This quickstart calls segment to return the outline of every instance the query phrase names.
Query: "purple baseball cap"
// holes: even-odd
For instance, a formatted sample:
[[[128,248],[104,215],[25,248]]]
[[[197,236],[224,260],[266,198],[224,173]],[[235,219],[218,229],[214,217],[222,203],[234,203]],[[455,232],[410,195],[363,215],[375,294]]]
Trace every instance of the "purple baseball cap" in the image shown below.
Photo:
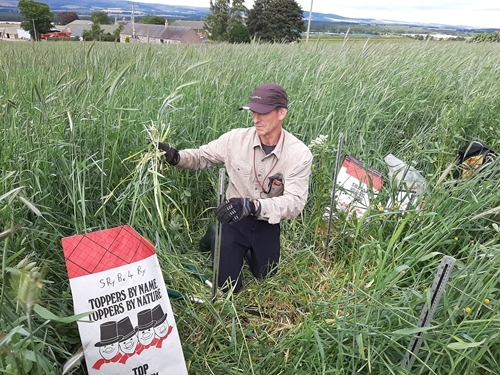
[[[275,83],[265,83],[255,88],[252,93],[249,103],[245,106],[240,107],[239,110],[249,110],[261,114],[266,114],[278,107],[288,108],[288,100],[286,91],[279,85]]]

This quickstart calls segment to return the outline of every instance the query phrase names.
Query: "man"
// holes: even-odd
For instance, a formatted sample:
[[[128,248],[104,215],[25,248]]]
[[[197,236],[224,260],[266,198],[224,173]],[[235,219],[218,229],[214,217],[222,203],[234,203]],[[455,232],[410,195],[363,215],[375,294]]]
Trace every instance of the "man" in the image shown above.
[[[187,149],[179,151],[166,144],[159,143],[158,148],[164,151],[168,163],[177,167],[195,170],[206,169],[213,166],[225,165],[229,179],[225,202],[218,207],[216,212],[218,220],[222,223],[219,275],[218,286],[233,287],[236,292],[242,287],[241,272],[245,256],[248,260],[250,269],[256,278],[261,279],[275,274],[280,255],[280,221],[298,216],[304,208],[307,199],[312,160],[312,155],[307,146],[281,127],[287,113],[288,103],[287,93],[280,85],[273,83],[266,83],[255,88],[248,104],[240,109],[251,110],[254,126],[250,128],[241,128],[232,130],[198,149]]]

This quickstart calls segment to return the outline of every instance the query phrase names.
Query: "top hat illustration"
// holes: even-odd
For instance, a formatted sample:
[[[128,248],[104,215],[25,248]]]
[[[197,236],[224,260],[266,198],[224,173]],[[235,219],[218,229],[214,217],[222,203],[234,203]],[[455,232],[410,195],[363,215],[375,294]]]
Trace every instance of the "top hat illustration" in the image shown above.
[[[163,312],[163,310],[161,304],[159,304],[153,308],[152,311],[152,317],[155,322],[155,326],[157,326],[163,323],[167,317],[167,314]]]
[[[127,316],[119,321],[118,321],[117,325],[118,335],[122,337],[119,341],[123,341],[127,340],[134,335],[137,331],[137,329],[133,327],[129,317]]]
[[[137,315],[138,324],[137,329],[139,331],[148,329],[154,326],[155,322],[152,317],[152,313],[151,309],[140,311]]]
[[[122,336],[118,334],[117,323],[116,321],[110,321],[104,323],[100,325],[100,334],[101,340],[95,344],[96,347],[100,347],[112,344],[118,342],[122,339]]]

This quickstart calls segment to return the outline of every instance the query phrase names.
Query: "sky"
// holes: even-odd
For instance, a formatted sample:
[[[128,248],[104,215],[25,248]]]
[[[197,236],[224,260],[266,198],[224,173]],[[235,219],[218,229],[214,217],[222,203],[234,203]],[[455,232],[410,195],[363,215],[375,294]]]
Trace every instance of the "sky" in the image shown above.
[[[313,12],[324,13],[331,13],[350,18],[372,18],[382,20],[390,20],[410,22],[435,23],[492,28],[500,28],[500,0],[484,0],[480,1],[456,0],[422,0],[418,1],[406,0],[346,0],[342,1],[332,0],[313,0]],[[211,0],[138,0],[145,2],[162,4],[192,6],[209,8]],[[311,9],[311,0],[296,0],[305,12]],[[245,5],[249,8],[253,7],[253,0],[246,0]]]

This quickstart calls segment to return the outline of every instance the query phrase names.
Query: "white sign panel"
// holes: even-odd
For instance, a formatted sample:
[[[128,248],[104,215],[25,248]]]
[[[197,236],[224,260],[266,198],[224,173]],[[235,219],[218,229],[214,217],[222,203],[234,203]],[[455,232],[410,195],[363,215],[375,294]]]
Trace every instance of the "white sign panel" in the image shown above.
[[[383,185],[383,179],[380,173],[370,168],[363,167],[362,162],[351,156],[346,155],[341,168],[337,176],[336,183],[337,187],[336,192],[337,209],[347,210],[351,209],[355,211],[357,216],[361,217],[365,212],[370,203],[370,195],[375,196]]]
[[[78,324],[81,340],[83,345],[86,365],[90,375],[114,375],[119,374],[142,375],[187,375],[187,371],[178,332],[157,256],[153,245],[128,226],[122,226],[116,228],[63,238],[62,243],[73,297],[75,314],[93,311],[88,317]]]

